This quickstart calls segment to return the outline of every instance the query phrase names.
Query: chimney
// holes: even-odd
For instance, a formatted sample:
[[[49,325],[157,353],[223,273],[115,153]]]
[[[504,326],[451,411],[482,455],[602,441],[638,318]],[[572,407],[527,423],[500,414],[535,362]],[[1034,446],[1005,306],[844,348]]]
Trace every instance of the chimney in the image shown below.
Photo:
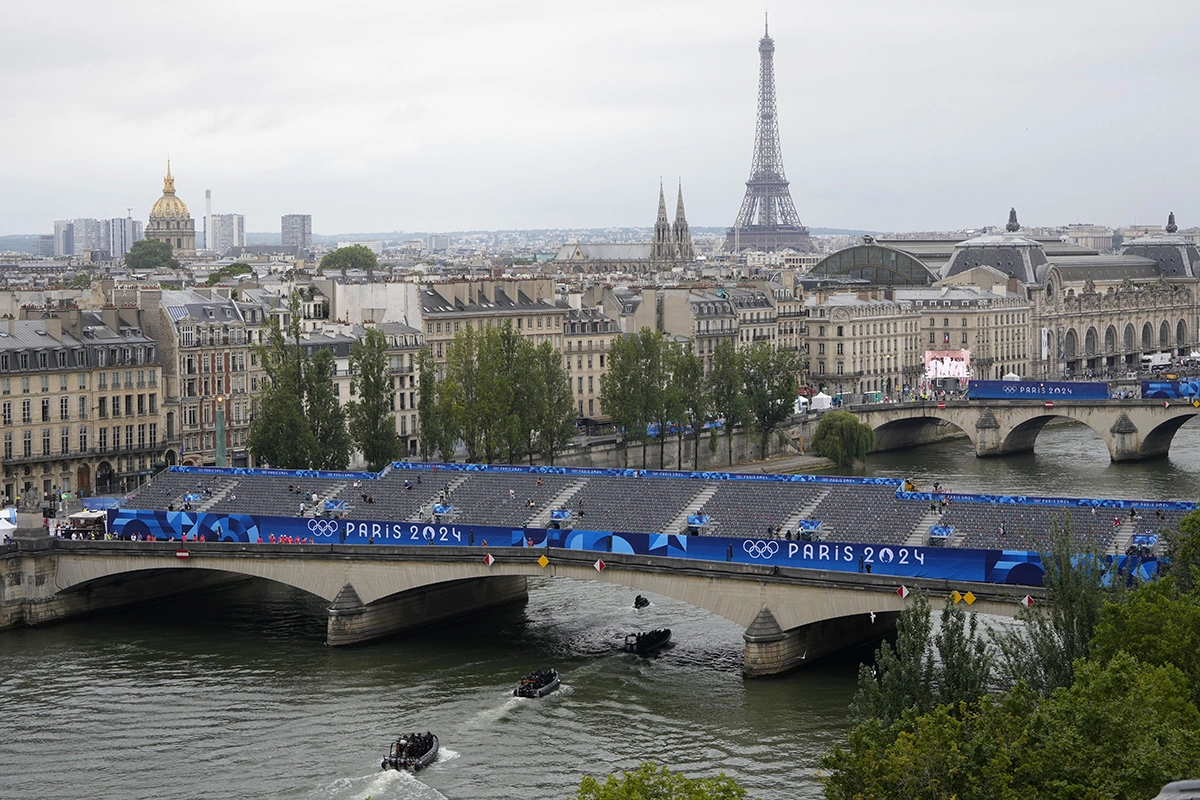
[[[1018,282],[1015,276],[1009,276],[1007,283],[1007,289],[1008,293],[1012,294],[1016,294],[1018,291]]]
[[[15,335],[15,316],[10,314],[11,315],[7,315],[7,326],[8,334],[11,336]]]
[[[120,325],[119,314],[119,309],[114,306],[108,306],[101,309],[101,314],[104,325],[115,332],[119,332]]]
[[[62,322],[57,316],[51,316],[44,320],[45,327],[47,334],[57,341],[61,341],[62,337]]]

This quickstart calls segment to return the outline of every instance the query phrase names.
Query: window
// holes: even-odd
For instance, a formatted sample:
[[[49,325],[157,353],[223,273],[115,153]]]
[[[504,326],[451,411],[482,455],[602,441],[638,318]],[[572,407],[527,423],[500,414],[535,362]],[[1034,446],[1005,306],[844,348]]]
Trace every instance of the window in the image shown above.
[[[824,355],[825,353],[825,344],[823,343],[818,343],[818,355]]]
[[[101,390],[107,390],[107,373],[101,372],[100,374],[99,372],[98,387]]]
[[[46,422],[50,421],[50,398],[43,398],[41,402],[41,421]]]
[[[86,425],[81,425],[79,429],[79,448],[81,453],[86,452],[88,448],[88,430]]]
[[[65,374],[60,374],[59,389],[61,391],[68,391],[68,375],[64,373]],[[58,355],[65,357],[65,353],[61,353]]]
[[[146,413],[146,404],[145,402],[146,398],[146,394],[137,394],[137,411],[138,415],[142,415]]]
[[[149,396],[149,413],[153,414],[157,413],[157,397],[156,393],[151,393]]]
[[[929,344],[936,344],[936,333],[932,331],[929,334]]]
[[[98,451],[105,452],[107,451],[108,437],[108,427],[100,427],[99,432]]]
[[[69,397],[64,396],[60,398],[60,420],[69,420]]]
[[[4,378],[0,380],[0,391],[4,395],[11,395],[11,378]]]
[[[149,445],[153,448],[157,446],[157,423],[149,423]]]
[[[139,424],[137,427],[137,444],[140,449],[144,449],[146,442],[146,424]]]
[[[79,419],[83,420],[87,419],[87,400],[86,396],[79,396]]]
[[[22,379],[22,389],[23,393],[29,393],[31,389],[30,386],[30,377],[24,376]]]
[[[3,451],[5,460],[11,460],[13,456],[12,447],[13,449],[13,436],[11,432],[6,432],[4,435],[4,451]]]
[[[98,416],[102,419],[107,418],[108,414],[107,412],[108,402],[108,397],[100,397],[98,400]]]
[[[3,402],[3,424],[7,426],[12,424],[12,405],[11,401]]]
[[[27,424],[32,422],[31,401],[27,399],[22,401],[22,421]]]
[[[121,415],[120,396],[112,396],[111,410],[113,418],[122,416]]]
[[[42,456],[51,456],[51,429],[45,428],[42,433]]]
[[[40,369],[46,369],[48,366],[48,357],[46,352],[38,352],[38,365]]]
[[[968,333],[964,332],[961,335],[961,341],[964,345],[968,344]]]
[[[150,369],[148,377],[148,385],[151,387],[157,387],[157,371],[154,369]],[[244,368],[244,362],[243,364],[243,370]]]
[[[125,388],[133,388],[133,370],[126,370],[124,373],[124,384]]]
[[[50,390],[49,381],[49,376],[44,374],[41,378],[41,392],[47,392]]]
[[[134,442],[134,426],[132,425],[125,426],[126,436],[125,442],[128,449],[132,449]]]
[[[70,428],[65,426],[60,429],[60,452],[63,456],[69,453],[70,445]]]

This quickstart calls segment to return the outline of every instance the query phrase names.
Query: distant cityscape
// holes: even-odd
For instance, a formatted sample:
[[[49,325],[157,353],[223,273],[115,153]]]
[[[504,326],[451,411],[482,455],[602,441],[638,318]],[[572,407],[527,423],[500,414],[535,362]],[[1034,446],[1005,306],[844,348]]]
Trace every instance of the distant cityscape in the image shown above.
[[[799,355],[802,387],[864,401],[900,399],[931,390],[952,390],[971,379],[1056,379],[1137,374],[1147,358],[1168,360],[1200,351],[1200,227],[1180,228],[1167,208],[1161,225],[1062,224],[1023,228],[1015,209],[996,208],[996,218],[976,229],[887,232],[810,228],[802,224],[785,177],[775,107],[772,39],[760,41],[759,107],[754,154],[740,207],[729,227],[691,227],[686,215],[686,181],[660,189],[655,215],[652,195],[629,200],[647,209],[645,227],[318,234],[311,213],[281,213],[277,232],[247,232],[244,214],[213,211],[220,194],[206,188],[200,221],[182,197],[170,162],[145,222],[125,216],[48,220],[46,234],[0,237],[0,316],[0,377],[4,398],[4,490],[8,496],[137,486],[160,464],[253,466],[246,438],[265,374],[258,352],[272,321],[298,327],[305,348],[332,352],[340,401],[350,400],[349,348],[374,327],[387,337],[396,434],[409,456],[419,452],[419,372],[415,366],[422,350],[441,364],[460,331],[509,324],[535,344],[549,343],[562,354],[581,428],[605,422],[600,386],[613,340],[649,327],[699,355],[708,371],[717,346],[786,348]],[[376,257],[366,268],[323,269],[325,256],[348,245],[362,245]],[[151,267],[131,265],[128,255],[144,239],[168,244],[172,258]],[[288,299],[300,298],[300,319],[292,319]]]

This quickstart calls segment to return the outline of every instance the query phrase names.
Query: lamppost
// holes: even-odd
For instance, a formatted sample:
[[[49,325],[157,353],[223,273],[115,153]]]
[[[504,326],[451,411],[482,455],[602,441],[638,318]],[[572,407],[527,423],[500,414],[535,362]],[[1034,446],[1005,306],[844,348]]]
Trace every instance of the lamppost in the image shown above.
[[[223,394],[219,394],[216,399],[217,406],[216,411],[216,467],[226,467],[226,422],[224,405],[226,399]]]

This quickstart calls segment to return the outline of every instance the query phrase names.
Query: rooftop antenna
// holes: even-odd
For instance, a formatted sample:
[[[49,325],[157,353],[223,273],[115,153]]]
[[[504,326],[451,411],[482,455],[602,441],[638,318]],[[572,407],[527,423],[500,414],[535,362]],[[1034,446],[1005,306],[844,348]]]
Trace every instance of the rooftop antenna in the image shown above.
[[[769,36],[769,15],[768,11],[764,8],[764,35]]]

